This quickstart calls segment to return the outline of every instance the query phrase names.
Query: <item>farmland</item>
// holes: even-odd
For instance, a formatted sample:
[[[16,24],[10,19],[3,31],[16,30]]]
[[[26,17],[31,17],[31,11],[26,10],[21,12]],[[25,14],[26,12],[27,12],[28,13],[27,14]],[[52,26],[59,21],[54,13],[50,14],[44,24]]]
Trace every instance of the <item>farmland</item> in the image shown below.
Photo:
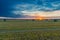
[[[0,40],[60,40],[60,20],[59,20],[56,22],[55,22],[52,20],[47,20],[49,21],[44,20],[38,21],[40,20],[36,21],[38,20],[6,20],[5,22],[2,20],[0,20]]]

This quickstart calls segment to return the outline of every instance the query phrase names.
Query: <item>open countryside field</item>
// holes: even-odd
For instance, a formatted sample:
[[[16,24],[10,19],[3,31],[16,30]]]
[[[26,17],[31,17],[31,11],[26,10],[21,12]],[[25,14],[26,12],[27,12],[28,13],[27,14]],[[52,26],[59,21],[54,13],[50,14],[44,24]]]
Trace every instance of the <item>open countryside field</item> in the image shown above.
[[[56,30],[52,31],[54,30],[50,31],[52,30],[48,31],[38,30],[40,31],[35,31],[23,32],[0,32],[0,40],[60,40],[60,30]]]
[[[45,20],[40,21],[34,20],[36,21],[30,20],[6,20],[6,22],[5,22],[2,20],[0,20],[0,29],[1,29],[14,30],[24,30],[37,29],[42,29],[40,28],[44,29],[45,28],[49,29],[56,28],[54,29],[59,28],[60,28],[60,20],[59,20],[56,22],[55,22],[52,20],[47,20],[49,21]]]
[[[42,21],[36,20],[6,20],[5,22],[2,20],[0,20],[0,40],[60,40],[60,20],[59,20],[55,22],[53,21],[55,20],[47,20],[49,21],[45,20],[40,20]]]

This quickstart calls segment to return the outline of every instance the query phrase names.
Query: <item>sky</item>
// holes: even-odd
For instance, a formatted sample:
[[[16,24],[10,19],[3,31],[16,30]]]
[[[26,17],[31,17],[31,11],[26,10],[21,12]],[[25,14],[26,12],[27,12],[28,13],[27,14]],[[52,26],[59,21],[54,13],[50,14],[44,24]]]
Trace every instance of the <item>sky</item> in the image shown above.
[[[8,17],[17,18],[21,18],[33,16],[36,16],[36,14],[40,16],[48,16],[46,17],[51,16],[60,16],[60,0],[0,0],[0,17]]]

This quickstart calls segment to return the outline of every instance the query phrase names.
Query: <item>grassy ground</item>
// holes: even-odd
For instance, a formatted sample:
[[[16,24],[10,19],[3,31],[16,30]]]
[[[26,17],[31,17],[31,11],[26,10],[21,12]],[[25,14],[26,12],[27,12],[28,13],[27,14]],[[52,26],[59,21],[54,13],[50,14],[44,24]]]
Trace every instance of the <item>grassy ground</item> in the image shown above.
[[[0,32],[0,40],[60,40],[60,30],[50,31],[44,31],[40,30],[42,31],[35,31],[23,32]]]
[[[35,20],[35,21],[32,21],[32,20],[8,20],[5,22],[3,20],[0,20],[0,40],[60,40],[60,30],[38,30],[38,31],[35,30],[35,31],[32,31],[32,29],[34,30],[34,29],[56,29],[57,28],[57,29],[60,29],[60,20],[57,21],[57,22],[54,22],[53,20],[46,21],[45,19],[44,21],[37,21]],[[14,30],[16,31],[16,30],[28,30],[28,31],[11,32]],[[8,30],[8,31],[7,31]],[[30,31],[29,31],[30,30]]]
[[[4,22],[0,20],[0,29],[4,29],[13,30],[20,30],[29,29],[27,30],[32,29],[36,28],[34,29],[39,28],[50,28],[48,29],[53,28],[60,28],[60,21],[55,22],[53,21],[35,21],[27,20],[29,21],[25,20],[8,20],[5,22]]]

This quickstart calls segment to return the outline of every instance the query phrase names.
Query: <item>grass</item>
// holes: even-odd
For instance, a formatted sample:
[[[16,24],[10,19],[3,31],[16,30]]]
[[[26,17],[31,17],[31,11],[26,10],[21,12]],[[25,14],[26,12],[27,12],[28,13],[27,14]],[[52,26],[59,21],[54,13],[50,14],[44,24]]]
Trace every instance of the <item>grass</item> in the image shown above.
[[[54,30],[56,31],[35,31],[23,32],[0,32],[0,40],[60,40],[60,31],[58,30]]]
[[[54,28],[60,28],[60,21],[55,22],[53,21],[37,21],[27,20],[29,21],[23,20],[8,20],[5,22],[1,21],[0,24],[0,29],[4,29],[13,30],[24,30],[28,29],[27,30],[31,29],[35,29],[38,28],[36,29],[41,28],[49,28],[47,29]]]
[[[60,20],[59,20],[56,22],[55,22],[52,20],[45,21],[47,20],[40,21],[34,20],[36,21],[28,20],[8,20],[5,22],[2,20],[0,20],[0,40],[60,40],[60,30],[38,30],[37,32],[37,29],[57,29],[55,28],[60,29]],[[18,32],[12,32],[14,29],[15,31],[18,30],[16,31],[21,30]],[[29,30],[27,31],[21,31],[23,30]],[[31,31],[35,29],[36,29],[35,31]],[[7,30],[9,31],[4,31]]]

